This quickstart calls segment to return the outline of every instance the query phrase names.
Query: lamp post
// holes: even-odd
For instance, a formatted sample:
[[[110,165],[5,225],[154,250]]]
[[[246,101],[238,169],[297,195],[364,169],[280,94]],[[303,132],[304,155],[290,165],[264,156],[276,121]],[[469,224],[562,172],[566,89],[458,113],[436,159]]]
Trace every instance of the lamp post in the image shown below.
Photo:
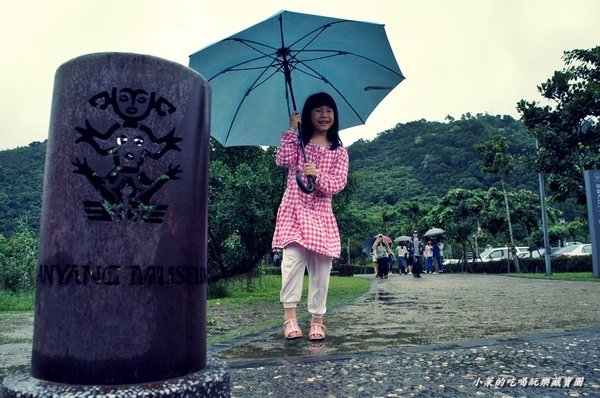
[[[547,217],[547,213],[545,201],[545,173],[541,170],[538,175],[539,179],[540,203],[542,222],[543,235],[544,243],[545,251],[544,249],[545,265],[545,275],[549,276],[552,274],[550,257],[551,251],[549,241],[548,226]],[[536,149],[539,153],[539,142],[536,138]]]

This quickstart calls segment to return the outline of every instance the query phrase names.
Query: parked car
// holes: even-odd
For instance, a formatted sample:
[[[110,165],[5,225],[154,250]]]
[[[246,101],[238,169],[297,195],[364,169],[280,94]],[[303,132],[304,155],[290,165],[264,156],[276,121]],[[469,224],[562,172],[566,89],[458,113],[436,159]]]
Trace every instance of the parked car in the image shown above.
[[[509,258],[509,247],[498,247],[496,248],[490,248],[483,251],[479,256],[478,260],[484,262],[502,260]],[[520,253],[528,253],[528,247],[524,246],[522,247],[516,247],[518,257]]]
[[[453,258],[448,259],[444,258],[443,261],[443,265],[456,264],[460,262],[462,260],[458,259],[451,259]]]
[[[552,257],[565,256],[563,257],[583,256],[592,255],[592,248],[591,244],[578,244],[576,245],[572,245],[563,247],[551,254]]]
[[[530,252],[529,250],[525,252],[520,252],[516,255],[520,258],[544,258],[545,256],[545,248],[538,248],[536,249],[535,249]],[[550,252],[551,254],[560,249],[559,247],[551,247]]]

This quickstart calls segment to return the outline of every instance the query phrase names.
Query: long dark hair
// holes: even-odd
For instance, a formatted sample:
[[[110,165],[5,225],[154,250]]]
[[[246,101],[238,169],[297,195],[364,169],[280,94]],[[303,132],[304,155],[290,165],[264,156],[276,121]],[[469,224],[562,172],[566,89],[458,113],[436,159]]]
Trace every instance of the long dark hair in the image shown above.
[[[327,138],[330,143],[330,150],[334,150],[338,147],[343,145],[339,137],[339,118],[337,106],[333,98],[328,94],[324,92],[319,92],[308,97],[305,102],[302,112],[301,121],[302,140],[306,146],[314,133],[314,128],[311,119],[311,114],[312,110],[321,106],[327,106],[333,109],[334,113],[334,123],[327,133]]]

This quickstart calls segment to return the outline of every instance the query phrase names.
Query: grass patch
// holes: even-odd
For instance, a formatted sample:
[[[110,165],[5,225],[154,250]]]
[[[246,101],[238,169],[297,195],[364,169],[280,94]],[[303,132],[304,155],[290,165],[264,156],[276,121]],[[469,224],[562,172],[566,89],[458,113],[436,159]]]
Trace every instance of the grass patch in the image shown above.
[[[279,301],[279,292],[281,288],[281,277],[277,275],[264,275],[260,277],[248,278],[236,278],[208,285],[207,318],[207,344],[212,345],[239,337],[254,334],[282,324],[283,314],[283,309]],[[331,276],[327,306],[329,311],[352,302],[369,291],[371,283],[368,279],[357,277],[347,277]],[[8,322],[11,312],[34,311],[35,296],[33,292],[16,294],[0,290],[0,311]],[[308,318],[309,314],[306,309],[306,300],[309,280],[305,277],[302,299],[298,306],[298,319]],[[0,344],[17,341],[1,341]]]
[[[518,273],[504,274],[505,276],[538,279],[563,280],[566,281],[581,281],[600,282],[600,278],[594,277],[593,272],[564,272],[562,273],[554,273],[549,276],[539,273]]]
[[[25,343],[29,344],[33,343],[31,338],[11,338],[0,336],[0,345],[13,344]]]
[[[5,311],[33,311],[35,302],[35,293],[33,292],[14,293],[2,290],[0,290],[0,312]]]

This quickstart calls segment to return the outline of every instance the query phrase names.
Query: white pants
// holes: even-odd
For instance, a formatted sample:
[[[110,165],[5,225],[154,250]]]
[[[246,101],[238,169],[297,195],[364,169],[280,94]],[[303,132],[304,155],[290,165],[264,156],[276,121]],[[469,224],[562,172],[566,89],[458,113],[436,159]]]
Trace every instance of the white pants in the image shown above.
[[[281,266],[282,282],[282,288],[280,294],[280,300],[284,308],[296,308],[298,303],[301,299],[305,269],[307,269],[309,282],[307,304],[309,313],[313,316],[318,318],[323,316],[326,312],[326,305],[332,262],[331,258],[308,250],[300,245],[293,243],[283,248],[283,257]]]

